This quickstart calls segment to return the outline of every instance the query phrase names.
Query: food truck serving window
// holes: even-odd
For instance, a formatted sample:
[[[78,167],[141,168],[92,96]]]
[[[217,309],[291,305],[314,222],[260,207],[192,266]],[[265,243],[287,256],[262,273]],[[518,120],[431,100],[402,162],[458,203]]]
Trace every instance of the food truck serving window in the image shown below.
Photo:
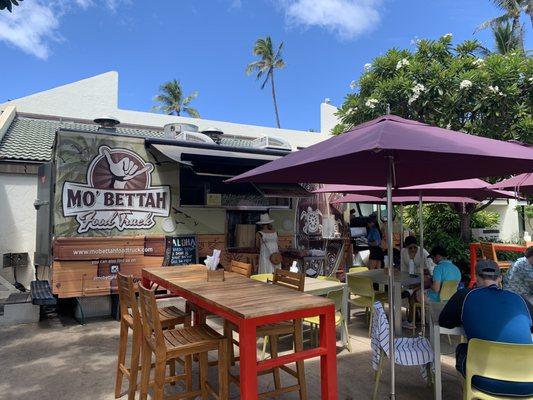
[[[208,206],[232,208],[257,208],[261,209],[266,208],[290,208],[291,200],[288,198],[266,197],[261,193],[251,184],[228,184],[224,183],[225,177],[196,174],[191,168],[184,166],[180,166],[180,206]]]

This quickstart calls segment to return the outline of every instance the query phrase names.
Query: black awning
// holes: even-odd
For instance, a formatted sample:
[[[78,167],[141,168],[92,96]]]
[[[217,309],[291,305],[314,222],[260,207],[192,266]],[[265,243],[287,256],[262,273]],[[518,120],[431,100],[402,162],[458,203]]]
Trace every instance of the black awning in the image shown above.
[[[234,148],[209,146],[209,148],[203,147],[182,146],[180,142],[173,144],[167,144],[151,143],[147,141],[147,145],[168,158],[192,168],[198,174],[216,175],[230,177],[237,175],[276,159],[280,157],[284,153],[268,151],[261,152],[255,151],[239,151],[239,148]]]

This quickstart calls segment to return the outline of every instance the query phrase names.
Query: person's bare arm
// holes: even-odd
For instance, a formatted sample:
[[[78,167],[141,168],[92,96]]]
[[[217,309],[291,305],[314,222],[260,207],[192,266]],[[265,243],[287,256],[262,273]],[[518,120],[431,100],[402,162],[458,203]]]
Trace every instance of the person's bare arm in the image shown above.
[[[255,242],[256,248],[259,252],[261,245],[261,236],[260,232],[257,232],[256,235]]]
[[[441,282],[437,281],[433,281],[431,287],[434,292],[439,293],[441,288]]]

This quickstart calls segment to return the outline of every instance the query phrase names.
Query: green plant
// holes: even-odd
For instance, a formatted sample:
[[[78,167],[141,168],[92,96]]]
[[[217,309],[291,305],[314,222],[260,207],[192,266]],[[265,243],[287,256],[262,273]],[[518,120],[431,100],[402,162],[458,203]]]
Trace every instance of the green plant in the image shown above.
[[[452,260],[459,264],[467,264],[469,260],[469,241],[464,241],[461,237],[461,227],[460,218],[456,211],[447,204],[429,204],[424,206],[423,218],[424,220],[424,246],[427,250],[436,245],[444,246],[447,250]],[[480,211],[472,214],[470,228],[486,228],[498,225],[498,214],[485,211]],[[419,215],[418,206],[412,205],[404,208],[404,225],[419,234]]]
[[[20,4],[18,3],[24,0],[0,0],[0,10],[7,8],[9,12],[12,12],[12,5],[18,6]]]

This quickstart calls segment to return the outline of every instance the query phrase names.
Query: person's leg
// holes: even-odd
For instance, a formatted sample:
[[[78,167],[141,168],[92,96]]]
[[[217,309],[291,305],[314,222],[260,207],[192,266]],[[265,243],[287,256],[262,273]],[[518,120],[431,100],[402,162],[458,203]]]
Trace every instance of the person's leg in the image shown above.
[[[457,346],[456,351],[456,368],[462,375],[464,378],[466,375],[466,363],[468,346],[467,343],[461,343]]]

